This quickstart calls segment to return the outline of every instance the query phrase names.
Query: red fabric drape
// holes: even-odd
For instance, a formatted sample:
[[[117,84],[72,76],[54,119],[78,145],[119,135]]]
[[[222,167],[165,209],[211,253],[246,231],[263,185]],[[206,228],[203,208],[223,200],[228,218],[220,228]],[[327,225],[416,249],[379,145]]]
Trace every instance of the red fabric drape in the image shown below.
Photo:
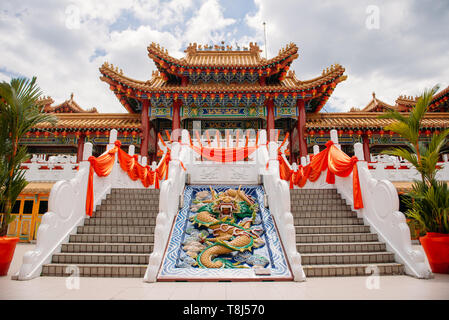
[[[229,162],[242,161],[253,153],[258,147],[256,146],[248,146],[237,148],[218,148],[206,147],[202,146],[200,147],[193,145],[190,147],[196,152],[202,156],[202,157],[212,161],[219,162]]]
[[[280,154],[279,156],[280,170],[280,175],[281,179],[289,181],[291,189],[295,185],[301,188],[306,184],[307,180],[313,182],[318,179],[323,171],[327,170],[326,182],[330,184],[335,184],[335,175],[342,177],[346,177],[353,173],[353,190],[354,208],[359,209],[363,208],[363,203],[357,167],[358,158],[354,156],[351,158],[335,146],[331,140],[326,143],[326,149],[313,156],[309,164],[305,166],[299,166],[298,171],[293,172]]]
[[[103,177],[107,176],[111,173],[115,160],[116,153],[118,155],[118,159],[121,169],[124,170],[133,181],[140,180],[145,188],[154,184],[156,189],[159,189],[159,180],[167,179],[168,173],[169,163],[171,159],[169,149],[164,157],[155,171],[151,170],[151,167],[147,165],[143,166],[138,163],[138,155],[131,156],[124,151],[120,149],[121,143],[117,140],[114,147],[105,154],[96,158],[92,156],[88,158],[90,165],[86,201],[86,214],[92,217],[93,207],[93,177],[94,171],[98,176]],[[181,167],[185,170],[184,166],[181,161]]]

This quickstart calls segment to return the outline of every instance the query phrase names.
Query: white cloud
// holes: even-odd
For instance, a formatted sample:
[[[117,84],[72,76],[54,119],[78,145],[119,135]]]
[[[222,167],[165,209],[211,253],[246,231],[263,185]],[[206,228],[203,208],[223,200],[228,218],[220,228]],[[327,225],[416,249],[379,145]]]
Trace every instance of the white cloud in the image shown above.
[[[235,23],[235,19],[227,18],[224,17],[222,8],[217,0],[207,0],[186,24],[186,30],[183,38],[188,41],[200,43],[218,43],[221,41],[226,41],[225,32],[221,31],[225,28]]]

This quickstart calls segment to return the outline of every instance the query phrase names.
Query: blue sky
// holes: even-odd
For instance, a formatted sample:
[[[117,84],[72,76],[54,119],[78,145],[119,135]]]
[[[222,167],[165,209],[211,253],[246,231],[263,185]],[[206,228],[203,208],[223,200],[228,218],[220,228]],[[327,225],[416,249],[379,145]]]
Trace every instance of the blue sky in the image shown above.
[[[78,103],[85,108],[95,107],[102,112],[126,112],[104,82],[100,81],[98,69],[105,60],[123,69],[125,75],[140,80],[148,80],[156,66],[147,56],[146,47],[152,42],[160,43],[174,56],[181,58],[189,42],[214,44],[223,41],[234,46],[257,42],[263,50],[263,21],[267,21],[268,58],[277,54],[279,49],[293,41],[299,48],[299,57],[291,67],[301,81],[319,76],[324,69],[335,63],[345,66],[348,79],[337,87],[324,110],[329,111],[347,111],[352,107],[362,108],[371,100],[373,90],[379,99],[392,104],[400,94],[417,95],[425,88],[438,83],[443,87],[449,86],[449,26],[449,3],[445,0],[361,0],[357,1],[249,0],[108,0],[85,1],[81,0],[25,0],[19,1],[3,0],[0,9],[0,46],[0,80],[8,81],[11,77],[36,75],[45,95],[51,96],[58,103],[68,99],[73,92]]]

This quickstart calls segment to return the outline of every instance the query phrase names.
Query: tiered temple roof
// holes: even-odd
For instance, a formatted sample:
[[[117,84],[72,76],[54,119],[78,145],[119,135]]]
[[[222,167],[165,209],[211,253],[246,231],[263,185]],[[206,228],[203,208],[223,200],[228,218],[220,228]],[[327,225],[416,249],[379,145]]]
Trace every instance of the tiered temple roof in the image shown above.
[[[307,129],[319,130],[342,129],[348,129],[356,130],[360,129],[365,130],[380,130],[394,121],[396,121],[391,119],[379,119],[379,112],[366,112],[360,111],[358,112],[336,113],[323,113],[308,115],[306,122]],[[440,128],[445,128],[449,127],[449,113],[427,113],[422,122],[422,128],[425,130],[434,130]]]
[[[37,104],[43,107],[44,112],[49,113],[98,113],[97,109],[94,107],[86,110],[81,107],[74,99],[74,95],[72,92],[70,98],[59,104],[54,106],[50,106],[55,102],[50,96],[40,98],[37,103]]]
[[[367,112],[384,112],[390,109],[399,111],[400,112],[406,112],[411,110],[415,106],[417,101],[419,97],[408,96],[404,95],[400,95],[396,100],[394,105],[390,105],[376,98],[375,93],[373,93],[373,99],[360,111]],[[431,102],[429,106],[429,112],[449,112],[449,86],[434,95]]]
[[[97,131],[107,132],[112,129],[116,129],[119,131],[126,131],[131,132],[133,131],[140,132],[141,126],[141,119],[139,115],[135,114],[130,114],[86,113],[70,113],[66,114],[56,114],[57,120],[56,125],[44,122],[34,126],[32,131],[40,131],[59,132],[63,131],[74,132],[89,132],[94,133]]]
[[[345,69],[337,64],[323,70],[322,75],[310,80],[301,81],[297,79],[294,72],[288,71],[292,61],[298,57],[298,47],[292,43],[281,49],[276,57],[267,60],[260,56],[260,50],[257,44],[250,43],[249,48],[238,48],[234,50],[229,46],[204,46],[193,44],[186,49],[186,57],[179,59],[169,56],[168,51],[153,42],[148,48],[148,55],[155,63],[158,71],[152,73],[152,78],[147,81],[140,81],[124,76],[122,71],[107,62],[100,67],[101,79],[109,84],[111,89],[125,108],[131,113],[136,113],[140,111],[142,99],[149,99],[152,105],[163,106],[169,106],[179,99],[186,106],[206,104],[210,106],[247,105],[262,105],[266,99],[273,99],[276,106],[294,105],[298,99],[306,99],[310,101],[307,105],[307,112],[318,112],[325,104],[338,83],[346,79]]]

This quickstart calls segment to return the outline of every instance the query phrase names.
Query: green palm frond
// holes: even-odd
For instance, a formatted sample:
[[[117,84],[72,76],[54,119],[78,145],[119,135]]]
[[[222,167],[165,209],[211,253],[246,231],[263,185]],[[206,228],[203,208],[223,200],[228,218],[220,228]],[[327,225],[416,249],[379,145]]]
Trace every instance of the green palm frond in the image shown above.
[[[24,177],[24,171],[20,169],[21,163],[27,160],[28,156],[26,147],[19,144],[20,139],[33,127],[42,122],[48,122],[52,124],[56,124],[56,118],[52,115],[44,113],[37,105],[37,101],[41,95],[41,91],[36,82],[36,76],[31,79],[32,80],[23,78],[13,79],[9,83],[5,82],[0,82],[0,181],[1,185],[0,192],[0,203],[4,216],[0,230],[0,237],[6,234],[7,226],[12,206],[27,183]]]

